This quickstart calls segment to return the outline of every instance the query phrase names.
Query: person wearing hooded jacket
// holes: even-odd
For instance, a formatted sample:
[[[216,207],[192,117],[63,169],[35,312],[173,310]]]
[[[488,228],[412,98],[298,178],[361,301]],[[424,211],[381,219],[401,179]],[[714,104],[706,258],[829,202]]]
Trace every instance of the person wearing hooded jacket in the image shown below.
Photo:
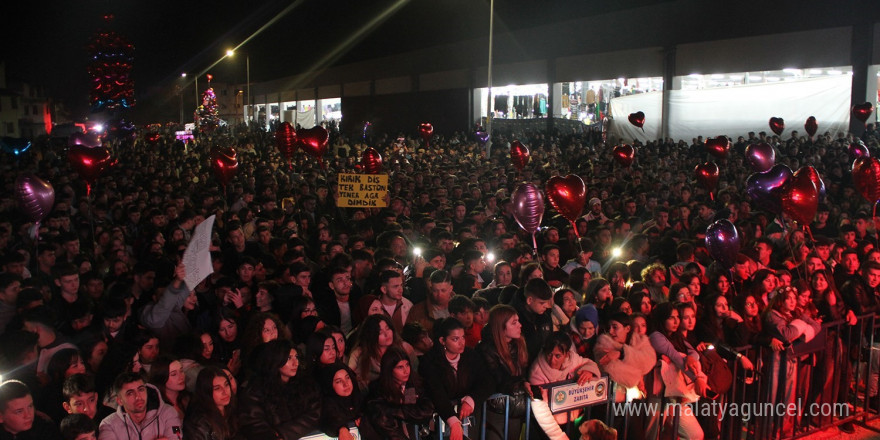
[[[572,379],[576,379],[580,386],[600,375],[600,370],[596,363],[588,358],[582,357],[573,350],[571,340],[566,332],[559,331],[552,333],[545,343],[540,354],[530,368],[529,384],[537,386]],[[575,419],[578,415],[576,411],[568,413],[559,413],[555,417],[557,424],[563,424]],[[545,388],[542,392],[544,401],[549,401],[548,392]]]
[[[177,412],[172,406],[164,403],[157,388],[145,382],[142,375],[138,373],[126,372],[116,378],[113,389],[116,396],[118,407],[117,412],[106,417],[100,424],[98,436],[99,440],[124,440],[137,439],[141,440],[170,439],[180,439],[182,424]]]

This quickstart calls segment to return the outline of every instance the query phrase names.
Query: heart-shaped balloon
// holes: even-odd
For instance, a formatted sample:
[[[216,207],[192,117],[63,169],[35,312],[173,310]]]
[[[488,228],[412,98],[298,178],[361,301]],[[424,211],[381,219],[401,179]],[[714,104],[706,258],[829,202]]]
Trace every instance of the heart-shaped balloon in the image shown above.
[[[296,132],[298,144],[299,148],[318,160],[323,168],[323,163],[322,158],[326,150],[329,143],[329,132],[324,128],[320,126],[316,126],[310,129],[301,129]]]
[[[145,136],[145,140],[149,143],[151,144],[155,144],[161,139],[161,135],[158,133],[150,133]]]
[[[880,160],[870,157],[859,157],[854,162],[852,172],[853,182],[856,189],[867,200],[873,203],[880,200]]]
[[[814,116],[810,116],[806,121],[804,127],[811,139],[813,135],[814,136],[818,129],[818,124],[816,119]]]
[[[628,144],[623,144],[614,147],[612,151],[614,159],[620,164],[625,167],[629,167],[633,163],[635,155],[635,148]]]
[[[419,133],[424,142],[428,144],[433,134],[433,128],[432,124],[428,123],[423,123],[418,126]]]
[[[586,187],[584,182],[578,175],[569,175],[564,177],[556,176],[551,177],[547,182],[545,186],[545,193],[552,206],[565,218],[573,223],[581,214],[586,202],[587,196]]]
[[[514,218],[523,230],[531,234],[535,233],[540,225],[545,210],[544,197],[541,191],[536,185],[529,183],[524,183],[517,186],[512,195],[513,209],[513,214]]]
[[[728,219],[722,219],[716,221],[707,228],[705,238],[706,247],[710,256],[721,264],[726,268],[732,268],[736,261],[736,259],[741,247],[741,241],[736,227]]]
[[[225,188],[237,171],[239,163],[237,157],[237,153],[235,149],[230,147],[215,147],[211,153],[211,165],[216,177]]]
[[[771,130],[778,136],[782,134],[784,130],[785,126],[783,119],[778,117],[771,117],[769,121],[769,126]]]
[[[710,138],[706,140],[705,144],[705,148],[707,152],[720,159],[725,159],[729,153],[730,145],[730,141],[727,137],[722,135],[714,138]]]
[[[866,146],[862,141],[858,141],[849,144],[848,151],[851,159],[855,159],[861,157],[870,157],[870,152]]]
[[[855,105],[852,108],[852,113],[855,118],[865,123],[873,113],[873,106],[869,101],[864,103]]]
[[[15,195],[25,216],[33,222],[40,222],[45,218],[54,206],[55,196],[55,192],[53,186],[49,183],[30,173],[19,175],[15,182]]]
[[[111,164],[113,162],[110,151],[105,147],[96,147],[92,148],[81,145],[75,145],[68,148],[68,159],[71,166],[87,184],[89,188],[94,185],[96,181]]]
[[[746,191],[758,207],[775,214],[780,214],[783,210],[777,193],[773,193],[775,189],[780,187],[793,175],[791,170],[787,165],[779,164],[773,167],[769,170],[763,173],[754,173],[747,178],[746,185]]]
[[[713,192],[717,186],[720,171],[718,166],[713,162],[705,162],[707,163],[700,164],[695,167],[695,178],[708,192]]]
[[[74,133],[68,137],[68,146],[79,145],[92,148],[99,147],[103,144],[100,139],[96,134],[92,133],[85,134],[83,133]]]
[[[289,122],[282,122],[276,130],[275,137],[275,142],[279,151],[289,164],[297,146],[297,134],[295,130]]]
[[[775,163],[775,151],[773,147],[766,143],[759,143],[755,144],[751,144],[746,148],[745,153],[746,158],[752,169],[755,172],[761,173],[766,171],[773,167]]]
[[[632,113],[628,115],[628,119],[631,124],[637,127],[642,128],[644,124],[645,118],[645,114],[641,111],[637,111],[639,112]]]
[[[0,147],[2,147],[2,150],[15,156],[19,156],[27,151],[31,146],[31,142],[24,138],[20,138],[4,137],[0,139]]]
[[[522,171],[528,163],[530,159],[530,154],[529,149],[518,140],[511,141],[510,151],[511,161],[514,166],[517,170]]]
[[[814,184],[817,190],[818,196],[820,201],[823,200],[826,194],[826,188],[824,182],[816,169],[812,166],[804,166],[794,173],[793,176],[797,176],[800,174],[806,174],[810,176],[810,179]]]
[[[802,172],[803,169],[799,169],[798,172],[793,174],[782,187],[778,189],[782,212],[790,218],[802,225],[809,225],[813,220],[816,214],[818,207],[818,192],[809,172]]]
[[[487,132],[479,130],[481,131],[475,131],[475,137],[477,141],[481,145],[485,145],[488,140],[489,140],[489,136]]]
[[[381,154],[375,149],[371,147],[367,147],[363,153],[361,163],[363,169],[366,174],[377,174],[381,172],[383,165],[382,166],[383,160]]]

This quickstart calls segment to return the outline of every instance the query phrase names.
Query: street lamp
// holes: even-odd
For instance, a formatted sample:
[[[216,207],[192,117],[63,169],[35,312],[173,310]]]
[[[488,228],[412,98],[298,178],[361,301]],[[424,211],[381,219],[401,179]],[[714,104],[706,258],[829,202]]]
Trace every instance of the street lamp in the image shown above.
[[[248,110],[248,114],[246,118],[245,123],[249,125],[250,119],[250,114],[252,111],[252,107],[250,101],[250,82],[249,55],[245,53],[246,59],[246,80],[247,90],[246,99],[243,107]],[[236,52],[232,49],[227,49],[226,53],[226,57],[233,57]]]

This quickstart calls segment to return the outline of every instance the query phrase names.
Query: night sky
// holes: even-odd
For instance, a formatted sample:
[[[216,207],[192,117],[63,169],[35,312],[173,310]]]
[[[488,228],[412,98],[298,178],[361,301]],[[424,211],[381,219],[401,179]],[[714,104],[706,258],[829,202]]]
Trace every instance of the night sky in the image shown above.
[[[422,47],[485,36],[488,31],[489,0],[295,0],[237,1],[221,0],[211,2],[184,0],[121,1],[69,0],[6,0],[0,6],[0,16],[5,18],[0,29],[0,60],[6,61],[7,78],[46,86],[51,95],[65,102],[74,120],[86,116],[88,85],[86,46],[89,36],[99,29],[112,29],[124,35],[135,45],[134,76],[137,107],[132,116],[136,122],[145,123],[168,115],[167,109],[177,107],[168,104],[181,73],[201,70],[223,57],[225,49],[236,46],[290,5],[298,5],[240,49],[251,57],[251,82],[277,78],[298,73],[347,38],[355,30],[393,5],[403,1],[405,5],[352,48],[343,53],[333,64],[340,64],[413,50]],[[533,26],[661,1],[649,0],[602,2],[591,0],[496,0],[496,32]],[[242,58],[222,62],[210,71],[218,81],[245,82],[245,66]],[[101,17],[111,12],[115,19],[108,25]]]

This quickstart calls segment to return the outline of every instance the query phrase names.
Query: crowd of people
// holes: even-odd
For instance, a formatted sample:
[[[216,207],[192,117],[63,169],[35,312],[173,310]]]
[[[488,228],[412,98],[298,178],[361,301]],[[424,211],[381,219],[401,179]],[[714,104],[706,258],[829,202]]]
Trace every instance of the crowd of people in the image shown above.
[[[314,158],[298,153],[289,163],[278,154],[270,130],[206,133],[186,145],[170,136],[106,141],[118,163],[100,177],[87,198],[86,185],[69,167],[64,148],[42,139],[23,157],[0,157],[6,191],[0,196],[0,425],[0,439],[147,440],[297,439],[314,432],[349,440],[355,427],[362,438],[404,439],[439,426],[429,423],[436,413],[452,439],[479,438],[479,425],[486,424],[486,439],[519,438],[528,404],[549,399],[542,385],[569,379],[582,384],[606,374],[614,384],[612,402],[670,400],[689,404],[727,392],[711,369],[763,373],[765,387],[744,398],[789,402],[797,395],[846,402],[864,336],[850,331],[822,331],[822,323],[842,321],[853,327],[861,317],[880,312],[880,252],[870,204],[851,187],[847,146],[857,139],[848,134],[785,138],[750,133],[732,143],[714,196],[693,181],[694,166],[707,160],[702,140],[636,143],[636,163],[627,168],[613,162],[609,148],[591,133],[494,132],[491,154],[466,133],[435,135],[428,145],[408,136],[349,137],[334,131],[322,168]],[[768,142],[776,148],[777,160],[793,169],[812,164],[825,180],[827,191],[810,234],[770,213],[757,211],[744,191],[748,171],[742,153],[751,142]],[[580,174],[590,192],[583,216],[572,224],[548,207],[534,248],[513,217],[511,193],[520,181],[543,185],[552,175]],[[390,182],[386,209],[337,208],[337,172],[359,172],[358,159],[367,144],[380,150]],[[55,208],[36,225],[18,211],[11,182],[22,172],[34,172],[55,186]],[[213,215],[212,274],[190,290],[181,258],[196,225]],[[707,226],[723,217],[736,224],[745,245],[731,269],[709,259],[703,240]],[[239,172],[228,185],[220,185],[207,161],[216,144],[236,147]],[[678,434],[687,438],[720,438],[718,418],[681,415]],[[579,416],[578,411],[554,415],[536,406],[538,434],[561,439],[560,425]],[[521,172],[513,168],[507,151],[513,138],[530,146],[530,162]],[[584,438],[615,438],[614,428],[594,421],[580,425]],[[667,426],[649,417],[628,438],[653,438]],[[830,348],[808,360],[795,347],[818,337]],[[861,137],[876,153],[878,134],[871,124]],[[878,394],[876,370],[865,382],[868,398]],[[808,365],[821,365],[810,381],[796,381]],[[790,434],[799,421],[789,416],[778,430]],[[763,347],[743,353],[741,346]]]

